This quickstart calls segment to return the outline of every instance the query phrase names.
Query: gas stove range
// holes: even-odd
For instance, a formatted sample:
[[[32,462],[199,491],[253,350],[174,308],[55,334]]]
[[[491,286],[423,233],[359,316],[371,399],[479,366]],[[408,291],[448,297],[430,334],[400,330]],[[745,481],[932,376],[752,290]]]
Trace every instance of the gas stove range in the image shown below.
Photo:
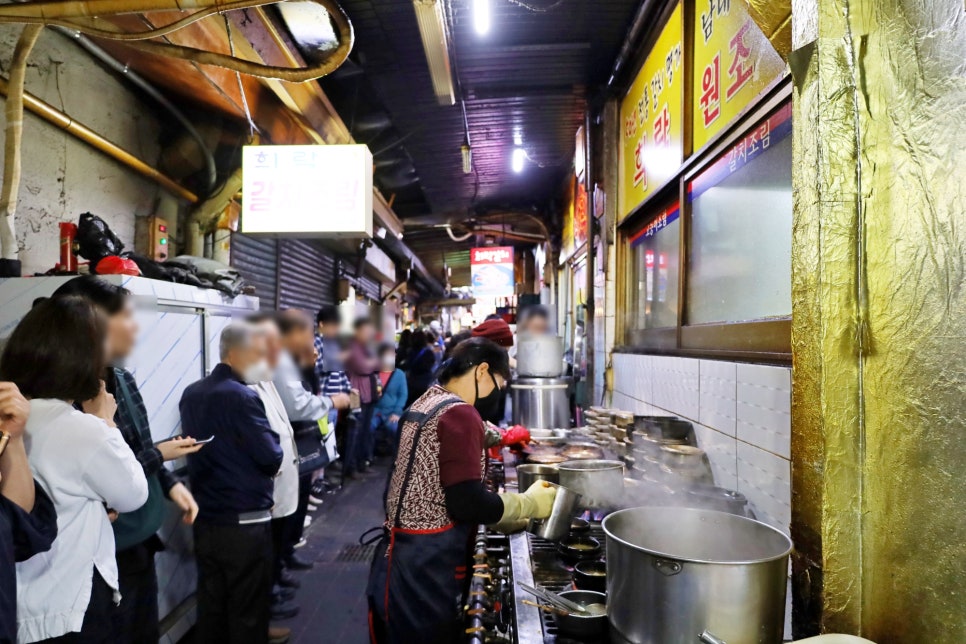
[[[573,567],[560,558],[555,544],[525,532],[507,536],[480,526],[474,546],[474,565],[466,611],[466,641],[478,644],[585,644],[559,636],[554,616],[526,603],[536,599],[518,587],[521,583],[557,592],[571,589]],[[490,461],[488,483],[493,491],[516,490],[515,472],[499,461]],[[590,535],[604,544],[604,534],[598,517],[585,516],[591,523]]]

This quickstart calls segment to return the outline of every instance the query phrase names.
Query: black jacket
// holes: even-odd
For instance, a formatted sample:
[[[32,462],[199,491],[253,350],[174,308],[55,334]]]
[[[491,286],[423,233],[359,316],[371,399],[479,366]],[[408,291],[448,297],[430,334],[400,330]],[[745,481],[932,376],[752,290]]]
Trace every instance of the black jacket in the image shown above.
[[[202,440],[215,437],[198,452],[188,457],[188,468],[192,491],[199,506],[199,520],[223,523],[235,523],[239,514],[268,510],[273,506],[274,477],[279,470],[283,457],[279,437],[270,426],[263,403],[257,393],[241,381],[226,364],[219,364],[209,376],[189,386],[182,396],[180,406],[183,434]]]

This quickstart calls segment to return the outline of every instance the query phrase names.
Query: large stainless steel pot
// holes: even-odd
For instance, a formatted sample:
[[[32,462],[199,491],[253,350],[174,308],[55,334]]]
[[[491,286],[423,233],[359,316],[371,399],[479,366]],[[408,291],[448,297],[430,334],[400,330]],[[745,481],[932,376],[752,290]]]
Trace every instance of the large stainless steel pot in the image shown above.
[[[606,517],[602,525],[606,536],[608,571],[609,618],[613,641],[637,644],[695,644],[704,631],[730,644],[776,644],[782,642],[788,557],[792,544],[780,531],[753,520],[726,513],[688,508],[644,507],[618,511]]]
[[[513,415],[513,421],[530,429],[570,428],[569,393],[569,378],[520,378],[511,384]]]
[[[520,377],[528,377],[551,378],[559,377],[564,371],[563,352],[563,339],[557,336],[549,335],[520,335],[518,339],[516,361],[517,359],[517,372]]]
[[[516,467],[516,471],[519,491],[524,492],[534,483],[541,480],[556,484],[559,484],[559,473],[557,465],[533,464],[521,464]]]
[[[617,507],[621,502],[623,496],[624,474],[623,463],[619,461],[592,459],[570,461],[559,464],[558,468],[561,485],[581,495],[583,508],[606,509]]]

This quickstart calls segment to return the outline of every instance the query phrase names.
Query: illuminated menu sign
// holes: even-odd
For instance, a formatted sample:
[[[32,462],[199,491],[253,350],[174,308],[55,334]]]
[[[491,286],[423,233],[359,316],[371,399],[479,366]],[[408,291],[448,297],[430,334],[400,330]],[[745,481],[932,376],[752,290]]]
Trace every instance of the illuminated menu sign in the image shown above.
[[[243,150],[243,190],[241,232],[248,234],[294,237],[370,237],[372,233],[372,156],[366,145],[309,145],[305,146],[246,146]]]
[[[641,202],[675,175],[683,162],[683,89],[684,85],[682,9],[679,3],[673,12],[627,94],[621,104],[621,144],[619,150],[620,177],[619,188],[619,212],[622,217],[633,211]]]
[[[697,0],[694,37],[694,71],[693,146],[696,151],[733,120],[775,80],[785,71],[785,64],[765,35],[750,16],[746,0]]]
[[[482,247],[471,249],[471,278],[474,297],[479,298],[497,298],[514,296],[515,290],[514,252],[513,247]]]

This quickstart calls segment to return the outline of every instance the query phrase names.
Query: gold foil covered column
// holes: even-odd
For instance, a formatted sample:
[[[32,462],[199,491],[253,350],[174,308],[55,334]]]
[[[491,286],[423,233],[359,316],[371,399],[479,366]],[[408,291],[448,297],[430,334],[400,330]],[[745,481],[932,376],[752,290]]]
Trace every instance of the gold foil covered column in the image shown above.
[[[795,50],[789,58],[795,79],[795,216],[793,246],[793,536],[796,542],[795,567],[796,626],[801,634],[819,623],[824,630],[857,633],[882,644],[966,642],[966,415],[966,101],[966,21],[961,0],[795,0]]]

